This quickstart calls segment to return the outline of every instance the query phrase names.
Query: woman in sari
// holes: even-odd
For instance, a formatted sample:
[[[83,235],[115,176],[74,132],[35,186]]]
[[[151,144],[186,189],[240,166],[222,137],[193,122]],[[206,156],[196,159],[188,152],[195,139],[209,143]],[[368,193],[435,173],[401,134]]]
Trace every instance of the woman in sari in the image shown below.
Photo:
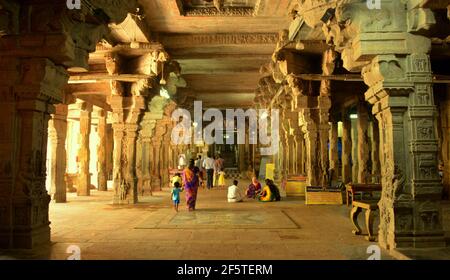
[[[252,180],[252,182],[248,187],[246,194],[248,198],[256,198],[259,194],[261,191],[261,185],[259,181],[258,181],[256,177],[253,177]]]
[[[197,194],[199,183],[199,178],[198,176],[199,170],[194,164],[194,160],[190,160],[189,166],[184,169],[183,174],[183,180],[185,191],[186,196],[186,200],[189,211],[194,211],[195,209]]]
[[[280,194],[278,188],[274,183],[272,180],[268,179],[265,180],[266,185],[262,191],[260,196],[259,197],[259,201],[261,202],[265,202],[280,201],[281,199]]]

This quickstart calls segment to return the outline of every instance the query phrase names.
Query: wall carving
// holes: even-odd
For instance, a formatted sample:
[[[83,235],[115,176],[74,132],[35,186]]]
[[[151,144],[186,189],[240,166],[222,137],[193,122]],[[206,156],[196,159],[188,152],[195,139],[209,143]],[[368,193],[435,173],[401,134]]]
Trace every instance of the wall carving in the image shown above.
[[[214,34],[210,35],[204,34],[182,35],[174,35],[166,36],[161,38],[161,42],[166,46],[203,45],[231,45],[236,44],[240,45],[251,44],[276,44],[278,41],[278,34],[274,33],[253,33],[249,34],[245,33],[235,33],[231,34]]]
[[[190,16],[194,17],[203,16],[230,16],[237,17],[235,16],[244,17],[250,17],[254,15],[255,11],[256,10],[252,7],[224,7],[219,10],[217,8],[213,7],[201,7],[197,8],[185,9],[185,16]]]

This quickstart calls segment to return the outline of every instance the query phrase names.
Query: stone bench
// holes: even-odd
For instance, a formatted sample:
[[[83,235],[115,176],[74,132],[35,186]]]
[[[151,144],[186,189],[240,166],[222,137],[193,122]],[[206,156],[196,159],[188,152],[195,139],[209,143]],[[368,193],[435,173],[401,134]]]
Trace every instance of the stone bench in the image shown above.
[[[364,192],[365,193],[369,193],[372,197],[373,192],[378,192],[382,191],[382,187],[381,184],[366,184],[350,183],[346,185],[346,203],[348,207],[350,203],[350,196],[353,202],[356,193],[361,193],[362,196]]]
[[[352,209],[350,213],[350,219],[352,223],[354,228],[351,232],[356,235],[361,235],[362,231],[358,223],[358,215],[364,208],[365,212],[365,220],[368,236],[364,237],[369,241],[375,241],[376,238],[373,233],[373,218],[374,212],[378,210],[378,201],[352,201]]]

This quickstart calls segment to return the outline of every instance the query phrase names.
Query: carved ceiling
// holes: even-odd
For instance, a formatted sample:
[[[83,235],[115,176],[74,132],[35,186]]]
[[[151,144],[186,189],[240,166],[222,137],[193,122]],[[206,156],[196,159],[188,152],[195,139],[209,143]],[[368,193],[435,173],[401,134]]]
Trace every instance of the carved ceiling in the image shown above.
[[[162,43],[169,54],[181,64],[183,76],[187,83],[186,91],[200,99],[209,106],[251,106],[254,95],[254,91],[260,78],[259,69],[261,65],[269,61],[278,40],[278,31],[284,28],[288,28],[290,20],[288,13],[290,6],[296,3],[292,0],[213,0],[209,1],[197,0],[154,0],[150,1],[140,0],[146,14],[145,20],[153,34],[153,39]]]
[[[260,3],[264,0],[181,0],[181,5],[179,5],[179,10],[181,15],[188,16],[243,16],[257,14]]]
[[[182,68],[182,74],[187,83],[187,87],[179,90],[204,101],[204,106],[225,107],[252,107],[255,89],[260,78],[259,68],[270,60],[277,43],[279,30],[288,28],[291,20],[289,12],[297,1],[293,0],[138,0],[141,8],[135,15],[130,15],[121,25],[111,25],[113,41],[117,43],[113,50],[123,56],[134,57],[150,52],[163,46],[173,59],[177,60]],[[91,55],[91,71],[96,75],[90,77],[96,79],[107,77],[105,69],[101,65],[107,52],[112,50],[108,47],[98,47],[96,53]],[[94,91],[102,92],[103,88],[96,90],[93,84]]]

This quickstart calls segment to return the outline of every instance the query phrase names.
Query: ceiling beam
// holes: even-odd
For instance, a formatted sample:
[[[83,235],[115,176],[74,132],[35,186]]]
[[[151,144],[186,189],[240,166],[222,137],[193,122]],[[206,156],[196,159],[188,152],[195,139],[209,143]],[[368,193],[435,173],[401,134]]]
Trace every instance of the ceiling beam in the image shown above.
[[[91,73],[79,75],[74,75],[70,76],[69,83],[69,84],[84,83],[82,82],[88,83],[94,81],[109,81],[113,80],[125,82],[136,82],[143,79],[150,79],[155,77],[153,75],[137,74],[119,74],[109,75],[109,74],[105,72],[106,73],[99,73],[91,74]]]
[[[158,39],[166,48],[191,48],[200,46],[205,47],[235,45],[276,45],[278,41],[279,35],[276,33],[245,33],[199,34],[173,34],[162,33]]]
[[[77,98],[87,102],[91,104],[106,110],[108,111],[112,111],[112,110],[111,106],[107,103],[106,98],[106,96],[102,95],[87,94],[76,92],[72,94]]]

